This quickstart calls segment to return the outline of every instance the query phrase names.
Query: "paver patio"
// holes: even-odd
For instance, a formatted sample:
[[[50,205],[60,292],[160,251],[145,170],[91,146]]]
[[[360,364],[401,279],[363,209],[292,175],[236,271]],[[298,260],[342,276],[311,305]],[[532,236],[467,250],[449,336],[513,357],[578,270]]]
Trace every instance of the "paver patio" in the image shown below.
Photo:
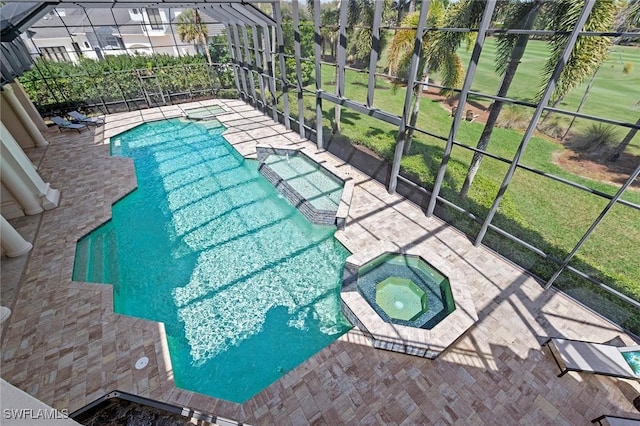
[[[631,401],[640,394],[640,382],[574,373],[559,378],[556,364],[540,344],[544,336],[558,336],[602,342],[618,337],[627,345],[634,342],[618,328],[555,290],[546,291],[527,273],[485,248],[476,248],[465,236],[437,218],[427,218],[416,205],[396,195],[388,194],[384,186],[326,152],[317,153],[316,147],[241,101],[212,100],[191,105],[221,105],[229,112],[218,117],[228,128],[224,135],[243,155],[255,157],[255,145],[295,145],[356,181],[346,229],[335,234],[353,254],[377,244],[392,244],[402,251],[417,252],[454,281],[467,282],[479,320],[434,361],[375,349],[355,328],[244,404],[240,405],[175,388],[162,324],[114,314],[111,285],[71,282],[76,240],[111,217],[111,205],[137,186],[131,159],[109,157],[108,138],[144,121],[180,116],[180,107],[174,106],[106,116],[106,125],[79,134],[48,132],[49,148],[27,152],[44,179],[62,193],[59,208],[10,222],[34,244],[33,250],[24,258],[2,260],[1,303],[10,306],[14,313],[2,327],[2,378],[57,409],[73,411],[115,389],[253,424],[386,424],[554,424],[579,425],[603,414],[640,418]],[[140,356],[150,357],[149,366],[137,371],[133,365]]]

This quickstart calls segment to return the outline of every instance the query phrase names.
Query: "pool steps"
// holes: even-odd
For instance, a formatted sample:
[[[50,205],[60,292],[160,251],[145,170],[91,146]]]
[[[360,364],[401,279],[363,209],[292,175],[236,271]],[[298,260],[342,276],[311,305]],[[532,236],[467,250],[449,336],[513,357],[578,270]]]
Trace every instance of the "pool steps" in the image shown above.
[[[73,272],[73,280],[77,281],[97,283],[112,283],[117,282],[118,276],[117,267],[112,267],[117,265],[117,246],[115,233],[109,221],[107,223],[86,235],[79,240],[76,246],[76,253]]]

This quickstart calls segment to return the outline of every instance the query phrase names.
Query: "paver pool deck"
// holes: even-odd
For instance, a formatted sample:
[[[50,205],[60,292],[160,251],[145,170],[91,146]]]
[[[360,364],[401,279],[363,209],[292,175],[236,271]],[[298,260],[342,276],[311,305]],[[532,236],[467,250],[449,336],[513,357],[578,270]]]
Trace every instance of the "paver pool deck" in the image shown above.
[[[429,218],[415,205],[397,195],[389,195],[384,186],[295,134],[239,100],[213,100],[186,105],[165,107],[105,116],[106,125],[79,134],[51,129],[45,134],[50,146],[26,151],[44,179],[61,192],[60,207],[38,215],[9,221],[35,246],[29,254],[15,259],[2,258],[1,303],[12,308],[14,314],[2,326],[1,377],[54,408],[74,411],[115,389],[252,424],[277,425],[340,424],[452,424],[467,425],[524,424],[585,425],[602,414],[640,418],[631,401],[640,394],[640,382],[572,372],[559,378],[557,366],[540,341],[548,335],[602,342],[617,338],[630,345],[633,340],[612,324],[555,290],[546,291],[530,275],[484,247],[476,248],[465,236],[437,218]],[[298,146],[355,180],[353,195],[346,228],[336,234],[353,254],[377,244],[393,244],[399,249],[417,252],[453,280],[463,280],[469,288],[479,320],[435,360],[375,349],[355,328],[242,405],[175,388],[162,324],[114,314],[111,285],[71,282],[76,240],[110,218],[112,204],[137,186],[132,160],[109,156],[108,138],[142,122],[179,116],[182,108],[220,104],[228,113],[217,116],[228,128],[224,136],[244,156],[255,156],[255,145]],[[150,358],[149,366],[139,371],[133,365],[142,355]]]

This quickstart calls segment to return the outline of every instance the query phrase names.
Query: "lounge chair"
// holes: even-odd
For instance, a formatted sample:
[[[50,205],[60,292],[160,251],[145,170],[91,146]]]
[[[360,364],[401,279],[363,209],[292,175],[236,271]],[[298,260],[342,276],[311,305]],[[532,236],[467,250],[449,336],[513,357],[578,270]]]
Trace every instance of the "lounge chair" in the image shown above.
[[[584,372],[628,379],[640,380],[640,366],[633,367],[627,360],[632,354],[640,356],[640,346],[619,347],[611,345],[559,338],[551,338],[542,344],[548,346],[553,357],[561,371],[558,378],[570,371]]]
[[[78,124],[72,123],[58,116],[55,116],[50,119],[58,126],[59,130],[76,130],[80,133],[83,130],[89,127],[85,124]]]
[[[67,113],[72,119],[76,120],[81,123],[89,124],[90,125],[100,125],[104,124],[104,122],[101,118],[93,117],[89,117],[77,111],[71,111]]]
[[[602,426],[640,426],[640,419],[629,418],[625,417],[608,415],[604,415],[592,420],[591,423],[597,423]]]
[[[466,112],[465,120],[466,118],[466,120],[471,122],[475,120],[475,119],[479,117],[479,114],[474,114],[473,110],[469,109]]]

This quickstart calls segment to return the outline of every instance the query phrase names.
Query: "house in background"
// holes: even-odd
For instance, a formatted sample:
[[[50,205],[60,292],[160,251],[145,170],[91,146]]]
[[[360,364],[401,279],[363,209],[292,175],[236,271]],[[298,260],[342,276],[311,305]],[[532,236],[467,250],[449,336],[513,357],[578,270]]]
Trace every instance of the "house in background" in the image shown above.
[[[150,55],[156,53],[168,54],[174,56],[199,54],[195,44],[182,42],[179,38],[175,22],[183,9],[165,8],[142,8],[122,9],[118,8],[104,9],[57,8],[52,10],[26,32],[21,35],[34,58],[39,55],[50,60],[77,62],[80,57],[99,59],[109,55],[130,54]],[[225,26],[215,22],[207,15],[201,14],[207,23],[209,36],[221,35]]]

